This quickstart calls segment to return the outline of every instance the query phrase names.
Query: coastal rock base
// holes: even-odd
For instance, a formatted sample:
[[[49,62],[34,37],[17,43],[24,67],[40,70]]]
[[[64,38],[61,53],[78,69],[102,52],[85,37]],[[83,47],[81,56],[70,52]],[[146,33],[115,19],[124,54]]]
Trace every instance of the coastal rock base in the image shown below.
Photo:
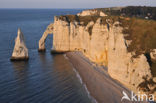
[[[68,51],[61,51],[51,50],[51,54],[63,54],[67,52]]]
[[[20,29],[18,29],[18,31],[17,36],[15,40],[15,44],[13,52],[10,60],[13,61],[17,61],[28,60],[29,56],[28,55],[28,50],[26,46],[24,36]]]
[[[29,57],[12,57],[11,56],[10,61],[28,61],[29,59]]]
[[[38,49],[38,52],[46,52],[46,49]]]

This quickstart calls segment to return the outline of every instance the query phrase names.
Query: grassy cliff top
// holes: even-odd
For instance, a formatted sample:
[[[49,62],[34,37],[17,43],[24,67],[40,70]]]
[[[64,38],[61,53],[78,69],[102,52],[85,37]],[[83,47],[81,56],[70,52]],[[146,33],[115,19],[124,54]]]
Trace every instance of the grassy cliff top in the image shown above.
[[[119,7],[105,8],[98,8],[94,10],[96,10],[101,11],[105,13],[110,16],[110,15],[113,16],[111,15],[118,16],[126,16],[131,17],[144,18],[149,19],[156,20],[156,7],[139,6],[130,6],[126,7]]]
[[[84,16],[70,15],[65,15],[57,17],[61,20],[66,21],[70,23],[71,22],[80,22],[78,23],[82,22],[84,24],[81,26],[87,26],[88,23],[92,21],[95,23],[100,17],[101,19],[101,24],[106,24],[106,22],[107,24],[106,19],[108,19],[112,20],[112,23],[119,20],[121,18],[118,16],[104,16],[106,17],[98,16]]]
[[[141,54],[145,54],[145,55],[147,58],[151,68],[153,76],[155,76],[156,78],[156,61],[151,59],[150,56],[150,52],[154,49],[156,49],[156,21],[152,20],[147,20],[134,18],[130,18],[132,19],[125,21],[127,20],[122,21],[122,26],[124,27],[123,32],[125,34],[129,34],[125,36],[125,39],[130,40],[132,40],[131,44],[129,45],[128,50],[130,52],[135,52],[135,53],[134,57],[138,57]]]
[[[128,20],[122,20],[122,24],[121,24],[123,27],[124,28],[123,31],[124,34],[128,34],[129,35],[125,36],[125,39],[130,40],[132,40],[132,42],[128,49],[131,53],[131,51],[136,51],[137,54],[148,52],[149,52],[153,49],[156,49],[156,21],[152,20],[146,20],[134,18],[132,18]]]
[[[156,21],[154,20],[150,20],[135,18],[129,18],[118,16],[108,16],[104,17],[96,16],[84,16],[71,15],[67,15],[63,16],[59,16],[59,19],[69,22],[69,23],[72,22],[77,21],[75,22],[80,22],[84,23],[79,25],[86,26],[87,26],[88,23],[92,21],[95,23],[97,20],[97,19],[101,18],[101,24],[107,24],[106,19],[108,19],[110,20],[112,24],[116,21],[119,21],[121,26],[124,28],[123,31],[124,34],[128,34],[129,35],[125,35],[125,39],[130,40],[132,40],[132,42],[128,49],[129,52],[135,51],[137,56],[138,55],[144,53],[149,52],[153,49],[156,49]]]

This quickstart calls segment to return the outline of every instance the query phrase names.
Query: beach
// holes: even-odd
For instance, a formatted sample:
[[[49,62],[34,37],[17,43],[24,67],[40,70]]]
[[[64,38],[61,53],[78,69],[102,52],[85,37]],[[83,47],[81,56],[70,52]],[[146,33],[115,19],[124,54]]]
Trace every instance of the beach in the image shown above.
[[[111,78],[107,72],[107,68],[103,66],[99,66],[93,63],[89,60],[80,52],[67,52],[66,55],[73,66],[79,74],[83,82],[86,86],[90,94],[90,95],[94,97],[98,103],[129,103],[129,101],[125,100],[121,101],[122,96],[123,96],[122,92],[124,91],[125,92],[130,96],[130,90],[129,90],[117,81]]]

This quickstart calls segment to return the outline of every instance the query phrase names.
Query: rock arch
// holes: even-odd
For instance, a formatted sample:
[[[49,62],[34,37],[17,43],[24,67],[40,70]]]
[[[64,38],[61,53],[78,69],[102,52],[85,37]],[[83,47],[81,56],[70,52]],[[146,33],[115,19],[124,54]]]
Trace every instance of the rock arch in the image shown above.
[[[45,42],[48,35],[53,33],[53,24],[51,24],[53,23],[49,24],[47,28],[43,34],[40,40],[39,41],[39,47],[38,51],[40,52],[44,52],[46,50],[45,47]]]

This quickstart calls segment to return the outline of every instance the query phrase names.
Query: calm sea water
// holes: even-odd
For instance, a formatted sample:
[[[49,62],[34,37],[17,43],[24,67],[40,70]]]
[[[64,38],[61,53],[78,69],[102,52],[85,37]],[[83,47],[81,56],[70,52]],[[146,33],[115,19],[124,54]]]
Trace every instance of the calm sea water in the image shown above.
[[[46,46],[47,50],[46,53],[37,53],[38,46],[38,42],[44,31],[49,23],[54,21],[54,15],[75,14],[81,10],[74,10],[48,9],[11,9],[0,9],[0,103],[92,103],[88,96],[84,88],[80,82],[67,59],[65,59],[63,55],[54,55],[56,56],[50,54],[50,50],[52,46],[52,35],[49,36],[46,42]],[[26,44],[29,50],[29,54],[30,58],[28,62],[10,62],[10,58],[14,47],[14,40],[17,35],[17,30],[19,26],[24,34],[26,40]]]

